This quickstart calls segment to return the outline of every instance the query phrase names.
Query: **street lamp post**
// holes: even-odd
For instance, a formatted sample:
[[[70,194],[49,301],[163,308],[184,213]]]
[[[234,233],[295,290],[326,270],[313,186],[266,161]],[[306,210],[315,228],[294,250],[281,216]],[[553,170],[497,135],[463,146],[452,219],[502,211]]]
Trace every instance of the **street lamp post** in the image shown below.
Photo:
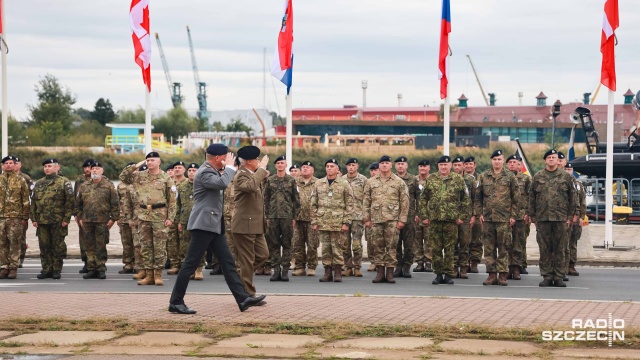
[[[555,136],[556,120],[560,113],[560,108],[562,104],[559,99],[554,103],[553,107],[553,111],[552,113],[553,117],[552,132],[552,137],[551,142],[552,140],[551,147],[553,149],[555,149]]]

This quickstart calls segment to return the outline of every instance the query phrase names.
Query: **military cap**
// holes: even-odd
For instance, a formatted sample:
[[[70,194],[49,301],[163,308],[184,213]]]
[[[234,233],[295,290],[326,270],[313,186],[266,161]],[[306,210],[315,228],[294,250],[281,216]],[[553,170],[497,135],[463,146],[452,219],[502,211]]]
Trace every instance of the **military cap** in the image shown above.
[[[439,164],[442,163],[449,163],[451,162],[451,158],[449,156],[445,155],[440,157],[437,163]]]
[[[305,162],[302,162],[301,166],[309,166],[313,168],[314,166],[312,162],[308,161],[303,161]]]
[[[369,166],[370,171],[371,170],[379,169],[379,163],[377,162],[375,162],[373,163]]]
[[[573,165],[571,163],[567,163],[564,168],[567,169],[573,169]]]
[[[405,156],[401,156],[399,157],[394,160],[395,163],[400,162],[407,162],[407,158]]]
[[[178,161],[176,162],[172,165],[173,167],[177,166],[181,166],[185,167],[185,165],[183,161]]]
[[[175,167],[173,166],[175,165],[171,164],[167,166],[165,171],[168,171],[173,169]]]
[[[199,167],[200,166],[196,163],[190,163],[187,167],[187,169],[189,169],[193,168],[198,169]]]
[[[475,161],[475,157],[473,156],[469,156],[463,161],[466,163],[476,162]]]
[[[226,145],[218,143],[214,143],[216,144],[212,144],[207,147],[206,152],[207,154],[216,156],[225,155],[228,153],[228,148]]]
[[[279,156],[274,160],[274,164],[275,164],[279,161],[286,161],[286,157],[285,155],[281,155]]]
[[[493,159],[495,157],[499,156],[504,155],[504,154],[503,150],[499,149],[497,150],[496,150],[491,154],[490,158]]]
[[[558,158],[561,159],[565,159],[565,154],[562,152],[558,152]]]
[[[148,166],[145,164],[141,165],[138,169],[139,171],[143,171],[148,170]]]
[[[58,160],[54,158],[51,158],[44,160],[42,163],[43,166],[47,164],[57,164],[58,162]],[[4,163],[4,160],[3,161]]]
[[[460,156],[456,156],[452,161],[452,163],[464,163],[464,157]]]
[[[289,170],[296,169],[300,169],[300,165],[296,164],[292,164],[294,165],[290,166]]]
[[[94,161],[94,159],[90,158],[87,159],[83,162],[82,167],[90,167],[91,165]]]
[[[346,165],[353,164],[351,163],[355,164],[358,164],[358,159],[356,158],[350,158],[346,161]]]
[[[514,154],[515,155],[510,155],[510,156],[506,158],[506,162],[509,162],[511,160],[518,160],[518,157]]]
[[[0,161],[4,164],[7,161],[12,161],[16,162],[16,157],[10,155],[5,157]]]
[[[102,164],[97,161],[95,161],[91,164],[91,168],[98,167],[103,168]]]
[[[378,162],[378,163],[385,162],[391,162],[391,158],[387,155],[382,155],[384,156],[381,156]]]
[[[151,152],[150,152],[146,155],[146,159],[153,158],[160,158],[160,156],[158,152],[153,151]]]
[[[338,161],[334,158],[330,158],[332,159],[328,159],[325,163],[325,166],[330,163],[337,165],[339,168]]]
[[[239,158],[241,158],[247,160],[251,160],[256,159],[258,158],[260,154],[260,150],[258,147],[254,146],[245,146],[241,148],[240,148],[237,153]]]
[[[558,154],[558,153],[555,149],[551,149],[546,152],[545,153],[543,159],[545,159],[549,156],[551,155]]]
[[[428,166],[430,165],[430,161],[427,159],[422,159],[424,160],[420,160],[418,164],[420,166]]]

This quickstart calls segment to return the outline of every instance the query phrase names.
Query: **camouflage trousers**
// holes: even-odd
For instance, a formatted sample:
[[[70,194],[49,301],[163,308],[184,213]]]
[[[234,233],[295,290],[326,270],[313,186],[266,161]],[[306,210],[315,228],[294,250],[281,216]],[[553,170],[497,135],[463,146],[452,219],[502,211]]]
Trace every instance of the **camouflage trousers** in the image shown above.
[[[179,254],[180,244],[179,245],[180,237],[177,228],[177,224],[173,224],[168,228],[167,243],[167,257],[171,263],[171,267],[179,267],[181,263],[179,258],[180,258]]]
[[[471,235],[472,229],[470,223],[464,223],[458,226],[458,236],[455,247],[454,254],[454,272],[458,272],[457,267],[464,267],[469,266],[470,258],[469,252],[470,252]]]
[[[561,221],[539,221],[536,225],[537,234],[536,238],[540,251],[540,259],[539,263],[541,275],[545,278],[554,280],[563,278],[565,274],[565,259],[568,231],[566,223]]]
[[[523,268],[526,268],[527,266],[527,249],[526,245],[528,238],[530,234],[531,223],[529,223],[525,225],[525,245],[522,250],[523,250],[522,260],[523,262]]]
[[[511,246],[511,229],[508,222],[493,222],[485,221],[483,226],[484,230],[483,237],[486,269],[488,273],[508,272],[509,258],[509,253],[507,249]]]
[[[43,272],[61,271],[63,266],[63,259],[65,259],[67,255],[67,247],[65,242],[65,238],[68,234],[68,227],[62,227],[61,224],[43,224],[39,223],[36,231],[36,235],[38,238],[41,264]]]
[[[421,226],[416,226],[415,239],[415,252],[414,250],[415,257],[415,261],[421,261],[429,263],[433,262],[432,261],[432,254],[431,247],[429,239],[430,227],[419,225]]]
[[[119,226],[119,230],[121,238],[122,248],[123,246],[122,255],[122,261],[125,267],[132,267],[134,263],[134,245],[132,229],[128,223],[121,223]]]
[[[268,242],[271,264],[272,266],[276,266],[280,265],[289,268],[291,261],[292,240],[293,230],[292,219],[288,218],[278,218],[276,219],[269,219],[269,226],[268,230],[269,234],[270,242]]]
[[[132,231],[132,236],[134,252],[134,269],[138,271],[144,269],[141,251],[141,244],[139,231],[140,227],[138,226],[132,227],[130,223],[129,225]]]
[[[106,223],[88,222],[83,222],[83,229],[85,236],[85,247],[87,258],[87,270],[106,271],[107,251],[106,245],[109,243],[109,230]]]
[[[415,239],[415,225],[414,221],[413,216],[409,216],[409,221],[405,225],[399,232],[399,236],[398,241],[396,245],[396,251],[397,267],[409,266],[410,267],[413,263],[414,259]]]
[[[138,221],[138,228],[141,245],[141,251],[143,266],[144,269],[154,269],[159,270],[163,269],[167,258],[166,251],[166,245],[168,234],[168,227],[165,228],[164,221]]]
[[[373,223],[371,229],[371,240],[373,248],[374,260],[375,265],[386,267],[396,267],[398,262],[397,261],[396,253],[398,238],[397,221],[387,221],[382,223]]]
[[[21,240],[23,228],[22,227],[22,220],[19,218],[9,218],[5,217],[0,219],[0,264],[2,269],[17,269],[19,265],[19,261],[21,246]]]
[[[181,267],[187,255],[190,242],[191,242],[191,232],[187,228],[187,224],[182,224],[182,231],[177,231],[180,238],[179,243],[179,249],[178,262],[176,265]],[[205,264],[205,255],[203,255],[200,262],[199,267],[203,267]],[[173,267],[173,262],[172,265]]]
[[[79,232],[79,243],[81,255],[81,259],[85,264],[86,266],[87,261],[86,248],[86,244],[84,232],[82,228],[78,222]]]
[[[296,229],[297,235],[294,239],[293,248],[293,255],[295,262],[295,269],[304,269],[306,265],[309,269],[313,269],[315,270],[318,264],[318,232],[312,229],[312,227],[309,221],[296,221]]]
[[[344,254],[344,261],[346,266],[352,268],[359,268],[361,267],[363,251],[362,244],[362,239],[364,228],[364,226],[361,220],[353,220],[350,225],[348,230],[346,234],[346,250]]]
[[[346,243],[346,234],[340,231],[326,231],[320,230],[318,233],[318,237],[321,245],[322,263],[324,267],[337,265],[344,266],[344,259],[343,255],[345,251]]]
[[[458,225],[454,222],[431,221],[429,238],[432,251],[432,262],[434,273],[443,275],[447,274],[453,277],[455,277],[457,273],[453,272],[454,264],[454,256],[455,246],[458,236]]]
[[[375,264],[374,251],[373,242],[371,239],[371,235],[372,231],[371,228],[364,227],[365,238],[367,251],[367,257],[371,264]]]
[[[482,227],[477,220],[471,229],[471,239],[470,243],[469,250],[470,261],[475,261],[479,263],[483,257],[483,246],[482,235],[483,231]]]
[[[568,267],[574,267],[577,262],[577,247],[578,241],[581,237],[582,231],[582,225],[576,224],[571,226],[568,230],[568,245],[566,249],[565,257],[566,269],[565,271],[568,272]]]
[[[509,266],[517,266],[524,267],[523,254],[526,247],[526,233],[525,228],[526,226],[524,220],[517,220],[511,230],[512,234],[512,239],[511,244],[508,249],[509,255]]]
[[[27,244],[26,239],[26,234],[28,227],[28,225],[27,225],[23,227],[22,237],[21,240],[21,244],[20,255],[19,260],[20,258],[20,264],[22,264],[26,255]]]

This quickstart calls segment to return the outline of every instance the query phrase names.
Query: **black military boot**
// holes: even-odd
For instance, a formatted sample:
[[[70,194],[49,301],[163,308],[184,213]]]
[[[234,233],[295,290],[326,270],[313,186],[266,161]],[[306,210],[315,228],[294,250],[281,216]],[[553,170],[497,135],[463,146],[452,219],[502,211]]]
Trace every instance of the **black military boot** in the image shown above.
[[[42,272],[36,276],[38,277],[36,278],[41,279],[45,279],[54,277],[52,272]]]
[[[281,281],[281,269],[280,265],[276,265],[275,264],[273,273],[270,279],[270,281]]]
[[[99,271],[97,277],[98,279],[102,279],[102,280],[106,279],[106,272],[104,271]]]
[[[444,276],[441,282],[441,284],[452,285],[454,284],[454,280],[447,274],[444,274]]]
[[[520,274],[524,275],[528,275],[529,274],[527,270],[526,271],[526,267],[522,267],[520,273]]]
[[[441,284],[443,280],[443,275],[441,274],[437,274],[436,278],[432,281],[432,284],[437,285]]]
[[[555,279],[554,282],[554,286],[557,287],[566,287],[566,285],[563,281],[562,279]]]
[[[393,272],[393,277],[403,277],[403,271],[399,263]]]
[[[288,273],[289,269],[287,266],[286,266],[282,267],[282,268],[280,281],[287,282],[289,281]]]
[[[410,263],[409,265],[404,265],[402,269],[402,273],[404,278],[412,278],[410,267],[411,269],[411,267]]]
[[[84,274],[88,273],[88,271],[87,267],[86,262],[85,263],[81,270],[79,270],[79,273]]]
[[[98,272],[94,270],[88,270],[88,271],[84,276],[83,274],[83,279],[88,279],[97,278],[98,276]]]
[[[61,271],[57,270],[54,270],[52,275],[52,279],[57,280],[61,279]]]
[[[216,264],[212,266],[212,270],[210,271],[210,275],[222,275],[221,265]]]
[[[545,277],[542,282],[539,283],[539,286],[542,287],[549,287],[553,285],[553,280],[551,278],[547,277]]]

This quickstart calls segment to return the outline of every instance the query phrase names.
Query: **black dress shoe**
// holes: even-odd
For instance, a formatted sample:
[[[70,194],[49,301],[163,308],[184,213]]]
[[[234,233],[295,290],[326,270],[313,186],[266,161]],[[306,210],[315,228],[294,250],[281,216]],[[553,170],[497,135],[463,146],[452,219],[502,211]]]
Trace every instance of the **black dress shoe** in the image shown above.
[[[260,304],[266,297],[267,296],[263,294],[261,295],[251,296],[246,298],[242,303],[238,304],[240,311],[242,312],[246,311],[249,307],[256,306],[260,306],[264,304]]]
[[[170,313],[187,314],[196,314],[197,311],[189,308],[184,304],[180,304],[176,305],[170,304],[168,309]]]

